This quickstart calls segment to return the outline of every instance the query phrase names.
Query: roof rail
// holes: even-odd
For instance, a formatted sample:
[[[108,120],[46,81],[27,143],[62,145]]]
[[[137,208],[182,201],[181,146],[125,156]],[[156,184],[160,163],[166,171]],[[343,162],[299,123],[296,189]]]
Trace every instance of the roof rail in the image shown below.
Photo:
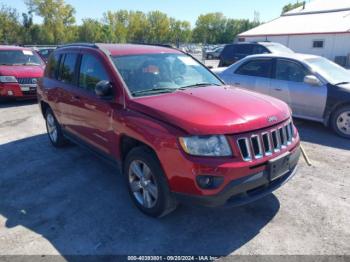
[[[98,47],[99,46],[94,43],[88,43],[84,42],[86,43],[72,43],[60,45],[56,48],[71,47],[77,47],[81,46],[85,47],[98,48]]]
[[[175,48],[169,44],[164,44],[150,43],[134,42],[130,44],[144,45],[153,46],[156,46],[170,48]]]

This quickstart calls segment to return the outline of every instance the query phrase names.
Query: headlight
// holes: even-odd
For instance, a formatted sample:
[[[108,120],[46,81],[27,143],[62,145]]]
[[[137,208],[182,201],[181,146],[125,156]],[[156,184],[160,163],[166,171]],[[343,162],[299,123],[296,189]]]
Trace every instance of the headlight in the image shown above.
[[[200,136],[184,137],[180,137],[179,140],[182,147],[185,152],[191,155],[198,156],[231,156],[232,154],[231,149],[225,136],[221,135],[215,135],[211,136]]]
[[[17,83],[17,81],[16,77],[12,76],[0,76],[0,82],[3,83]]]

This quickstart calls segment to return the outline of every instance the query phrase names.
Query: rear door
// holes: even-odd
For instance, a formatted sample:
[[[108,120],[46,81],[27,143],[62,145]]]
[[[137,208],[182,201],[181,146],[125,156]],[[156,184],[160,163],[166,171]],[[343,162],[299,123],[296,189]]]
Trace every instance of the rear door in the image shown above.
[[[246,89],[260,93],[269,94],[270,88],[270,83],[272,71],[272,58],[256,58],[255,59],[251,59],[244,63],[236,69],[233,73],[233,79],[224,81],[229,84],[230,84]]]
[[[304,76],[312,74],[303,64],[295,60],[279,58],[275,60],[274,72],[274,76],[271,80],[271,88],[270,95],[280,99],[287,103],[292,109],[294,115],[311,119],[318,120],[322,120],[327,94],[327,88],[325,85],[319,86],[313,86],[304,82]]]
[[[55,83],[55,102],[56,108],[54,111],[57,116],[60,123],[66,130],[71,130],[74,125],[76,108],[78,106],[72,95],[77,82],[76,70],[79,53],[79,50],[75,51],[70,51],[66,53],[62,53],[60,57],[60,61]]]

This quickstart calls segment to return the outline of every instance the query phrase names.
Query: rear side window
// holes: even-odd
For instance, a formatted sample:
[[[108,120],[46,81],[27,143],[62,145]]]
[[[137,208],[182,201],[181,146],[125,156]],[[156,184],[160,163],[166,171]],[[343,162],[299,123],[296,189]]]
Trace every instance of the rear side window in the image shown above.
[[[222,53],[223,56],[228,57],[231,53],[231,56],[234,52],[234,45],[226,45],[223,50]]]
[[[65,54],[61,59],[60,68],[59,80],[60,80],[65,83],[70,84],[74,84],[75,82],[75,68],[78,55],[74,53],[67,53],[69,54]]]
[[[258,45],[254,45],[252,49],[252,54],[259,54],[270,53],[264,46]]]
[[[96,57],[92,55],[87,54],[82,56],[79,79],[79,86],[85,89],[90,91],[94,91],[95,87],[98,82],[102,80],[106,80],[109,81],[109,78],[104,66]]]
[[[253,48],[254,47],[250,44],[239,44],[235,46],[235,53],[240,54],[246,54],[244,55],[252,54]]]
[[[58,79],[57,78],[59,63],[60,56],[59,54],[55,54],[51,56],[46,67],[47,76],[50,78],[54,79]]]
[[[280,80],[296,82],[302,82],[304,81],[304,77],[308,74],[308,70],[306,69],[301,65],[292,61],[278,59],[276,63],[276,79]]]
[[[235,73],[241,75],[253,76],[258,77],[264,77],[268,78],[271,77],[272,60],[270,59],[261,59],[257,60],[252,60],[248,62],[245,63],[237,69]]]

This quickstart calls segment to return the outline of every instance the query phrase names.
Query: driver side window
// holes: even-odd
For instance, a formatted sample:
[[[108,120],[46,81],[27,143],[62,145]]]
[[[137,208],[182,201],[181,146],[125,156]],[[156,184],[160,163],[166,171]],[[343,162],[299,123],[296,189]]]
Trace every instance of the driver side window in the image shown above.
[[[301,65],[297,63],[291,61],[278,59],[276,63],[276,79],[279,80],[289,81],[296,82],[302,82],[304,81],[304,77],[308,74],[308,70]]]
[[[89,91],[94,92],[96,84],[100,81],[105,80],[110,81],[110,80],[104,66],[95,56],[87,54],[83,54],[81,61],[79,79],[79,87],[80,87]]]

